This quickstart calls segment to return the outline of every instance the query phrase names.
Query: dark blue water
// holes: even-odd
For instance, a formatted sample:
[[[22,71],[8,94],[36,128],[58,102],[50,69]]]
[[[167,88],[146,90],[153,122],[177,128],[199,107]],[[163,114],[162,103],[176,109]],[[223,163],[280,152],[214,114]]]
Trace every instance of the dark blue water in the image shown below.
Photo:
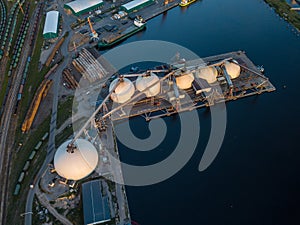
[[[242,224],[273,225],[277,224],[292,225],[300,224],[300,179],[299,175],[300,143],[300,93],[300,39],[288,24],[277,16],[262,0],[234,0],[221,1],[215,0],[204,0],[191,5],[185,10],[175,8],[167,13],[149,21],[145,32],[130,38],[126,42],[155,39],[173,42],[185,46],[202,57],[243,49],[254,63],[265,66],[266,74],[278,90],[274,92],[239,100],[227,104],[227,127],[225,139],[220,152],[211,166],[205,171],[200,173],[197,169],[210,131],[210,113],[205,110],[198,110],[201,126],[201,135],[197,149],[193,157],[181,171],[171,178],[161,183],[145,187],[127,187],[131,216],[142,225],[223,225]],[[136,153],[119,143],[119,147],[122,160],[140,165],[162,160],[167,157],[174,146],[179,135],[179,120],[174,117],[165,118],[168,126],[168,134],[165,141],[152,153]],[[132,130],[141,138],[148,136],[147,124],[141,117],[131,120]]]

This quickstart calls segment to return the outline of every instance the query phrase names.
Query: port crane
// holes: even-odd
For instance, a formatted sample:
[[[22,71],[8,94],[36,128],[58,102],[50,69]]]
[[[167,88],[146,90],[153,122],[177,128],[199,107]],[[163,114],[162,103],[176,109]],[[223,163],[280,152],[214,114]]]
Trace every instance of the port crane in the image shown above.
[[[90,29],[92,33],[91,34],[91,39],[94,41],[98,41],[99,39],[98,34],[94,29],[91,22],[90,17],[87,18],[89,25]]]

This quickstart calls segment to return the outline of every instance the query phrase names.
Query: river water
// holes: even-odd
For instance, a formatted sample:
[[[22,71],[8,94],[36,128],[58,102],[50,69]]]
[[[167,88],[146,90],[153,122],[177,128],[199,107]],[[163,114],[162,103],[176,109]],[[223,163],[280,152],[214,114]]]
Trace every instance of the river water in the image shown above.
[[[188,48],[202,57],[238,50],[245,50],[249,58],[257,65],[264,65],[266,74],[277,89],[276,91],[227,103],[227,128],[224,142],[218,156],[210,167],[202,173],[197,170],[210,130],[210,113],[206,109],[198,110],[201,127],[200,141],[192,158],[180,172],[166,181],[151,186],[126,188],[132,218],[142,225],[220,225],[287,224],[300,224],[299,212],[300,188],[299,170],[300,106],[300,62],[300,38],[286,22],[281,19],[262,0],[229,0],[225,1],[211,0],[203,0],[193,4],[184,10],[178,7],[148,22],[146,31],[127,39],[124,43],[140,40],[160,40],[173,42]],[[137,153],[118,142],[122,161],[142,165],[160,161],[169,155],[180,135],[180,122],[176,116],[164,118],[169,130],[164,142],[150,153]],[[149,133],[146,122],[141,118],[133,118],[131,122],[132,130],[138,137],[145,138]]]

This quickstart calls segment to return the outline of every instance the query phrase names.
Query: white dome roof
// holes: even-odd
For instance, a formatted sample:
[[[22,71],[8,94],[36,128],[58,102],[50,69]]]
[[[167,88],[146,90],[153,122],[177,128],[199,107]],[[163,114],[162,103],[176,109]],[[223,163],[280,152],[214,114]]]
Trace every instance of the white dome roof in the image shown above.
[[[158,76],[153,73],[150,74],[152,75],[143,77],[139,76],[136,81],[136,89],[141,92],[145,93],[146,96],[149,97],[155,96],[160,93],[160,82],[159,82],[150,88],[145,91],[144,90],[148,87],[152,85],[159,80]]]
[[[230,62],[226,61],[228,62],[225,62],[225,68],[228,74],[231,78],[231,79],[235,79],[235,78],[239,77],[241,69],[240,66],[234,63]]]
[[[134,85],[132,83],[129,79],[125,78],[122,79],[124,80],[120,82],[117,86],[115,90],[111,95],[111,99],[115,102],[119,103],[123,103],[127,101],[131,98],[135,91]],[[114,79],[116,80],[113,80],[111,84],[110,83],[109,91],[111,91],[119,79]]]
[[[194,77],[192,73],[189,73],[182,75],[178,77],[176,77],[176,83],[179,89],[187,89],[192,87],[192,82],[194,81]]]
[[[83,139],[79,139],[75,141],[75,145],[78,148],[73,151],[75,152],[67,152],[67,145],[72,141],[70,140],[63,143],[57,150],[54,157],[54,167],[57,173],[61,176],[67,179],[72,180],[79,180],[87,176],[94,171],[98,163],[98,154],[96,148],[90,142]]]
[[[197,72],[197,77],[201,78],[205,80],[209,83],[213,83],[217,81],[217,77],[218,73],[217,69],[214,67],[207,67],[200,69],[198,73]]]

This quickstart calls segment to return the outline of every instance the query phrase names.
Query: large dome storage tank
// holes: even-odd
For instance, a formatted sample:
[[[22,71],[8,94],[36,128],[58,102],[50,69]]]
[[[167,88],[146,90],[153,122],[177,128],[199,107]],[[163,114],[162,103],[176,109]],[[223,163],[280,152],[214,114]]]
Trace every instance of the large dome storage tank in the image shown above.
[[[121,80],[120,82],[115,89],[115,90],[111,95],[111,99],[115,102],[119,103],[123,103],[129,100],[133,95],[135,91],[135,89],[133,83],[128,79],[127,78],[123,78],[122,82]],[[117,83],[119,79],[115,79],[115,81],[114,79],[110,85],[109,90],[109,93]]]
[[[240,66],[234,63],[226,61],[224,65],[225,65],[225,68],[227,72],[231,79],[235,79],[235,78],[239,77],[241,69]]]
[[[194,77],[192,73],[188,73],[184,74],[180,76],[176,77],[176,83],[179,89],[187,89],[192,87],[192,82],[194,81]]]
[[[77,139],[74,144],[77,148],[71,151],[67,151],[67,147],[71,140],[64,142],[57,150],[54,157],[54,167],[56,171],[60,176],[65,178],[69,180],[79,180],[87,176],[93,172],[96,167],[98,163],[98,153],[96,149],[93,144],[86,140],[82,139]]]
[[[210,84],[211,84],[217,81],[218,72],[216,68],[214,67],[206,67],[201,69],[200,69],[198,73],[196,73],[198,78],[200,78],[205,80]]]
[[[151,73],[150,76],[139,76],[136,81],[136,89],[141,92],[142,92],[148,97],[152,97],[158,95],[160,92],[161,85],[160,84],[159,79],[157,75],[153,73]],[[150,86],[151,86],[152,84],[153,86],[146,90],[144,90]],[[157,84],[153,85],[153,84],[157,82]]]

